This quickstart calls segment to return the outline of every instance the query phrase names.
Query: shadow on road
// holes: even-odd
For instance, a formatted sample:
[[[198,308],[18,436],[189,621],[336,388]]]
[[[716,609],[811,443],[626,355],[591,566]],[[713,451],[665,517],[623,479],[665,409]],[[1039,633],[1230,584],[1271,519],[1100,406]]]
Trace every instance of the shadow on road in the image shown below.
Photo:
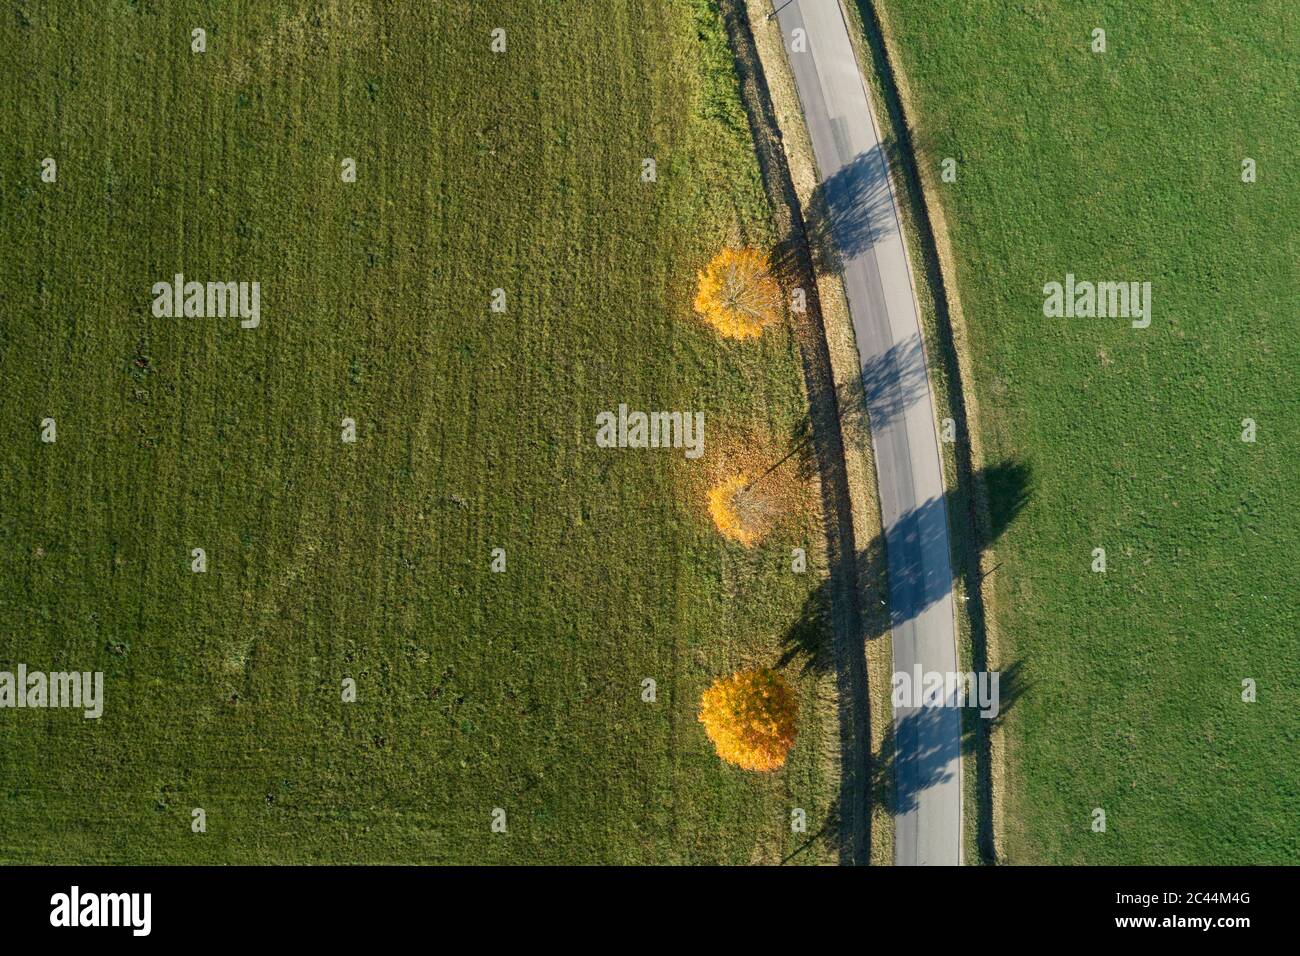
[[[866,544],[856,555],[857,572],[868,579],[889,580],[891,596],[907,592],[914,598],[909,603],[918,615],[951,592],[951,581],[941,580],[910,561],[891,570],[886,560],[891,546],[896,553],[919,556],[922,549],[942,541],[942,501],[935,497],[903,515],[893,531]],[[812,593],[784,637],[779,667],[795,665],[805,672],[829,673],[835,664],[825,634],[832,591],[828,582]],[[998,489],[990,536],[978,544],[981,550],[995,542],[1029,502],[1032,491],[1032,470],[1024,462],[1006,461],[982,470],[981,476],[991,489]],[[872,641],[907,621],[894,610],[875,609],[864,614],[864,640]],[[890,602],[895,608],[903,603],[895,599]]]
[[[927,369],[920,339],[916,338],[893,346],[883,354],[866,363],[862,370],[860,388],[854,383],[837,387],[835,399],[844,441],[871,444],[871,423],[881,427],[896,422],[912,407],[926,398],[928,393]],[[791,456],[800,455],[800,478],[811,478],[816,474],[815,462],[804,452],[811,434],[810,420],[806,415],[796,427],[790,450]]]
[[[895,816],[918,809],[920,792],[947,782],[952,775],[948,768],[959,754],[964,760],[977,757],[982,739],[980,724],[985,732],[1000,725],[1008,712],[1029,689],[1022,661],[1018,660],[999,672],[999,708],[996,715],[982,718],[975,707],[959,712],[950,708],[922,708],[906,711],[902,717],[887,726],[880,748],[871,761],[871,801]],[[781,862],[792,862],[820,841],[836,842],[841,824],[837,800],[832,806],[821,829],[811,835]],[[921,748],[920,740],[942,741],[940,745]],[[940,725],[961,723],[961,730],[955,735],[951,726]]]
[[[882,745],[871,756],[872,801],[896,814],[916,808],[918,792],[946,781],[947,766],[957,754],[975,758],[978,764],[990,730],[998,725],[1028,688],[1022,659],[999,671],[999,711],[995,717],[983,718],[973,709],[924,708],[907,711],[888,726]],[[862,641],[869,642],[886,635],[906,620],[894,609],[909,605],[917,615],[950,593],[952,581],[939,580],[923,570],[918,561],[924,547],[940,544],[945,526],[941,499],[933,498],[904,515],[888,535],[874,539],[856,553],[858,575],[890,582],[891,608],[864,608]],[[805,673],[834,673],[838,654],[827,637],[826,621],[833,594],[828,582],[812,594],[784,636],[779,667],[794,667]],[[1029,464],[1010,460],[982,469],[978,478],[989,491],[988,533],[975,543],[981,552],[995,542],[1014,521],[1031,499],[1033,478]],[[891,569],[887,562],[891,551],[917,557]],[[979,654],[967,666],[977,672],[987,669],[986,656]],[[941,746],[920,750],[918,740],[949,740]],[[959,722],[960,732],[934,725],[944,721]],[[906,742],[901,759],[896,745],[900,739]]]
[[[786,636],[782,665],[810,669],[835,676],[839,706],[840,787],[830,820],[787,859],[793,859],[819,839],[831,840],[843,864],[865,864],[871,856],[870,805],[873,796],[894,809],[915,798],[915,793],[889,796],[894,773],[892,735],[923,728],[900,722],[878,754],[871,754],[870,713],[865,654],[868,642],[890,630],[889,608],[863,606],[862,595],[876,592],[866,584],[886,580],[886,541],[878,539],[860,548],[855,541],[844,455],[846,442],[870,442],[869,418],[883,423],[904,412],[929,388],[919,342],[900,346],[863,370],[862,388],[836,389],[817,292],[816,270],[839,270],[840,256],[855,256],[871,250],[890,202],[885,158],[908,177],[905,210],[912,210],[919,188],[912,155],[916,137],[904,123],[869,1],[860,0],[875,66],[884,78],[891,118],[906,138],[900,144],[888,136],[877,149],[861,155],[818,187],[806,210],[799,202],[784,155],[781,136],[743,2],[719,0],[778,241],[771,261],[784,288],[803,288],[807,294],[807,311],[793,317],[811,413],[791,440],[804,474],[818,477],[827,539],[828,580],[808,601]],[[980,597],[980,554],[1014,519],[1030,497],[1029,467],[1012,461],[973,473],[965,427],[965,410],[933,235],[921,206],[921,233],[925,280],[936,302],[940,360],[946,371],[958,424],[957,487],[946,503],[951,522],[964,530],[955,536],[954,574],[966,582],[975,671],[985,669],[984,613]],[[941,502],[935,498],[900,521],[891,546],[915,551],[931,533]],[[905,565],[894,576],[925,603],[941,599],[952,583],[928,580],[918,567],[913,578]],[[987,790],[987,728],[964,721],[960,747],[976,747],[981,792]],[[943,767],[942,754],[920,755],[912,778],[925,783],[929,766]],[[979,841],[983,857],[992,840],[987,800],[980,810]],[[1006,703],[1021,693],[1018,662],[1001,692]],[[978,518],[987,502],[989,520]]]
[[[943,370],[948,386],[950,409],[959,430],[953,450],[957,484],[948,509],[954,538],[954,574],[965,583],[973,668],[984,669],[987,659],[987,623],[982,584],[996,569],[984,569],[984,547],[1002,531],[1024,501],[1017,498],[1016,487],[1027,488],[1029,483],[1012,470],[977,469],[969,435],[965,384],[956,340],[948,290],[935,231],[923,189],[918,157],[929,165],[949,147],[949,124],[941,111],[911,116],[905,108],[874,0],[854,0],[864,26],[866,67],[877,75],[887,117],[879,117],[886,128],[885,150],[891,169],[896,171],[897,198],[907,231],[916,238],[922,264],[914,279],[927,287],[936,312],[931,357]],[[976,787],[975,812],[977,863],[998,863],[992,813],[993,789],[992,750],[986,721],[975,726],[978,742],[975,748]]]
[[[999,727],[1007,713],[1028,689],[1023,661],[1018,660],[999,671],[999,708],[996,715],[982,717],[976,707],[969,707],[960,713],[954,709],[926,707],[907,711],[888,728],[881,750],[881,758],[873,761],[873,796],[896,815],[916,809],[920,792],[947,781],[950,775],[948,768],[955,757],[971,758],[977,754],[980,743],[979,720],[989,728]],[[956,739],[949,729],[937,726],[943,721],[959,721],[963,726]],[[923,749],[915,745],[915,740],[944,740],[942,745]],[[896,745],[899,738],[910,742],[901,751]]]
[[[886,142],[860,154],[815,188],[809,202],[805,206],[807,242],[814,266],[819,273],[840,273],[844,259],[851,259],[871,249],[884,228],[893,221],[893,209],[885,162],[893,143]],[[779,273],[786,270],[789,257],[797,252],[789,246],[779,243],[771,259]]]

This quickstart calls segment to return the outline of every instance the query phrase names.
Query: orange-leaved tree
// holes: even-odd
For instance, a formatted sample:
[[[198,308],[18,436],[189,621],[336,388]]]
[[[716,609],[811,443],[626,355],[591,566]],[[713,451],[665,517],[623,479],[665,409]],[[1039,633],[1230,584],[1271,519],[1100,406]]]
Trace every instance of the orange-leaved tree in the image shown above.
[[[744,769],[763,771],[775,770],[782,766],[795,740],[797,708],[795,695],[780,675],[768,668],[743,670],[716,681],[702,694],[699,718],[721,758]]]
[[[710,515],[716,527],[723,536],[747,547],[754,545],[759,540],[759,534],[745,508],[745,495],[749,486],[747,475],[742,473],[732,476],[710,489],[708,496]]]
[[[756,249],[727,247],[713,258],[704,271],[699,273],[694,309],[724,337],[740,339],[755,338],[761,335],[765,327],[775,321],[780,315],[782,295],[779,285],[771,273],[767,257]]]

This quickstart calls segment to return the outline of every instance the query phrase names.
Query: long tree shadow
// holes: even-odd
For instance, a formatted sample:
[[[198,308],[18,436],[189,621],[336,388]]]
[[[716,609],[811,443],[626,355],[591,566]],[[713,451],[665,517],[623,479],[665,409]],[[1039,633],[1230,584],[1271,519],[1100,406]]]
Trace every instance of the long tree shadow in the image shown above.
[[[720,0],[719,5],[731,45],[740,89],[778,239],[772,265],[782,286],[805,290],[808,309],[792,317],[811,409],[801,435],[794,436],[802,468],[818,477],[827,539],[828,576],[826,585],[813,595],[787,638],[787,664],[823,668],[835,677],[839,700],[840,788],[833,821],[828,821],[823,835],[835,841],[842,863],[865,863],[870,857],[870,798],[878,773],[873,773],[865,653],[865,640],[890,630],[889,608],[863,607],[864,584],[884,579],[886,541],[876,540],[859,550],[855,541],[843,446],[850,441],[870,442],[868,419],[884,420],[906,411],[927,386],[919,356],[896,351],[864,370],[862,384],[845,390],[835,387],[815,277],[818,270],[840,269],[841,257],[867,253],[881,234],[882,219],[892,201],[884,159],[907,160],[911,139],[900,145],[887,138],[879,148],[856,157],[818,187],[811,203],[801,206],[782,150],[781,135],[742,1]],[[923,544],[938,510],[937,500],[912,519],[913,529],[896,538],[895,549]],[[977,669],[982,651],[982,610],[976,593],[971,615]],[[958,500],[971,501],[969,457],[958,458]],[[926,601],[952,583],[928,582],[922,572],[913,584]],[[935,288],[933,244],[927,229],[927,281]],[[979,569],[958,556],[953,570],[968,580]],[[954,387],[959,426],[964,428],[965,417],[959,378]],[[921,369],[903,386],[893,387],[905,362],[908,369]],[[945,338],[940,351],[952,381],[950,344]],[[947,335],[946,314],[940,314],[940,334]],[[895,573],[907,583],[907,569]],[[936,298],[944,306],[941,283]]]
[[[948,385],[951,409],[958,431],[954,448],[957,493],[953,498],[950,514],[955,534],[954,573],[965,582],[973,667],[984,668],[987,657],[987,623],[981,584],[992,571],[984,571],[982,541],[997,537],[999,520],[996,511],[1014,507],[1015,496],[986,486],[976,470],[969,435],[964,380],[956,342],[946,280],[920,174],[918,155],[933,160],[940,140],[947,140],[949,126],[942,114],[932,113],[922,117],[907,115],[874,0],[855,0],[865,31],[868,64],[879,78],[891,139],[885,146],[891,168],[897,171],[898,199],[907,227],[917,238],[922,263],[914,278],[929,288],[935,312],[932,358],[943,368]],[[993,778],[991,742],[984,721],[977,728],[982,741],[976,749],[977,786],[976,803],[977,850],[982,863],[997,863],[992,813]]]
[[[814,191],[809,218],[810,241],[815,253],[824,257],[820,265],[839,270],[843,258],[853,258],[871,249],[885,230],[892,227],[894,216],[886,159],[889,143],[880,143],[859,154],[819,184]]]
[[[794,862],[811,848],[820,844],[833,852],[842,847],[842,830],[844,823],[840,810],[840,800],[833,799],[827,811],[821,828],[804,839],[802,843],[780,860],[782,865]]]
[[[878,429],[903,418],[907,410],[926,397],[929,389],[927,367],[920,337],[916,335],[893,345],[882,354],[868,358],[862,367],[862,391],[856,405],[861,407],[850,407],[850,414],[864,415]]]
[[[888,181],[885,159],[894,147],[891,139],[859,154],[817,185],[805,207],[807,246],[818,274],[841,271],[844,262],[870,250],[894,221],[893,200]],[[794,247],[779,244],[772,258],[778,272],[786,272],[789,256],[800,253]]]
[[[990,787],[989,735],[1028,688],[1022,659],[999,671],[999,705],[996,715],[982,718],[975,708],[930,707],[902,708],[888,727],[881,746],[872,753],[870,772],[872,800],[896,815],[915,809],[920,792],[946,781],[957,756],[974,758],[978,788]],[[888,580],[890,599],[888,608],[864,608],[862,615],[864,645],[911,621],[952,592],[953,579],[942,580],[926,569],[934,565],[924,560],[926,549],[947,547],[947,513],[966,492],[949,493],[947,504],[935,497],[903,515],[894,526],[859,550],[855,559],[861,594],[866,592],[863,582]],[[805,673],[834,673],[844,652],[830,643],[825,622],[832,608],[833,590],[828,580],[808,597],[799,615],[784,635],[780,667],[796,667]],[[1008,460],[982,469],[976,477],[988,491],[988,520],[971,543],[981,553],[995,542],[1017,518],[1032,498],[1033,472],[1026,462]],[[986,798],[978,806],[977,839],[983,859],[991,860],[991,808]],[[984,642],[973,642],[970,670],[977,673],[989,670]],[[851,420],[844,429],[847,440],[853,426]],[[961,564],[954,567],[954,575],[962,574]],[[892,569],[889,564],[890,553],[896,557]]]
[[[778,278],[785,287],[805,290],[806,310],[792,316],[810,409],[798,453],[807,456],[806,466],[818,476],[828,560],[827,616],[822,619],[831,648],[839,708],[839,792],[834,824],[826,829],[827,838],[833,839],[842,864],[864,864],[870,859],[870,704],[867,692],[866,664],[860,641],[860,604],[853,562],[856,548],[836,390],[805,219],[787,164],[770,95],[753,40],[745,5],[739,0],[720,0],[719,7],[730,41],[743,104],[749,123],[778,242],[773,261]]]
[[[929,706],[904,709],[889,726],[879,752],[873,759],[872,776],[874,798],[896,815],[916,810],[921,792],[950,780],[955,759],[977,757],[981,743],[981,726],[986,730],[999,726],[1016,703],[1030,688],[1025,675],[1024,660],[1018,660],[997,672],[996,711],[985,716],[977,702],[959,708],[954,706]]]
[[[864,640],[871,641],[906,623],[951,593],[952,580],[941,580],[923,559],[926,549],[947,546],[946,508],[941,498],[932,498],[905,513],[894,526],[859,550],[856,557],[857,572],[862,580],[889,581],[890,613],[864,614]],[[806,673],[829,673],[834,666],[833,650],[826,639],[826,622],[832,596],[831,584],[827,581],[807,598],[799,615],[785,633],[779,666],[795,665]],[[978,545],[981,551],[993,543],[1017,517],[1029,501],[1032,493],[1032,469],[1027,463],[1008,460],[981,470],[981,478],[994,490],[990,535]],[[891,552],[906,558],[889,566],[888,557]]]
[[[862,369],[860,382],[841,384],[835,391],[835,403],[839,412],[840,430],[846,443],[871,443],[871,425],[882,427],[898,420],[912,407],[927,396],[929,387],[925,361],[920,339],[916,337],[894,345],[883,354],[867,361]],[[816,476],[817,462],[811,454],[812,423],[809,415],[804,415],[795,426],[787,452],[775,465],[780,465],[790,458],[799,458],[799,478],[807,479]]]

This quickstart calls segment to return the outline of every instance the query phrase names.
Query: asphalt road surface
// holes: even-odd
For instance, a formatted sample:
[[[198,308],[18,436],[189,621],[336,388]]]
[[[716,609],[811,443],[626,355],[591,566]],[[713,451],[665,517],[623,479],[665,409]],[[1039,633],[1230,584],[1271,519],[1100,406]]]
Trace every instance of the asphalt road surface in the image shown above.
[[[810,135],[829,221],[826,225],[838,256],[859,349],[877,470],[888,566],[894,674],[958,671],[948,528],[938,440],[920,326],[896,204],[888,178],[887,155],[880,142],[839,0],[774,0]],[[961,858],[960,713],[954,707],[895,707],[895,775],[897,792],[895,862],[900,865],[958,865]]]

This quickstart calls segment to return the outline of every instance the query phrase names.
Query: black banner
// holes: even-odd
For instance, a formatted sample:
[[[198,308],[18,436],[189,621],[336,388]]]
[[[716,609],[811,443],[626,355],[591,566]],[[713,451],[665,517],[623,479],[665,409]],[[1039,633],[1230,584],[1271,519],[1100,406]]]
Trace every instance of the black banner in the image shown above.
[[[1061,940],[1103,936],[1185,940],[1193,935],[1227,944],[1257,929],[1281,931],[1295,873],[1285,869],[1174,868],[732,869],[585,869],[137,867],[51,868],[0,868],[0,913],[7,941],[78,934],[79,940],[241,942],[267,934],[323,943],[374,942],[376,930],[462,934],[476,927],[495,933],[531,931],[543,939],[566,921],[583,937],[600,927],[629,940],[644,934],[660,936],[688,913],[692,922],[717,922],[716,932],[746,935],[764,928],[810,935],[843,931],[842,916],[851,916],[870,945],[869,927],[882,925],[922,941],[951,933],[976,941],[989,934],[1049,933]]]

